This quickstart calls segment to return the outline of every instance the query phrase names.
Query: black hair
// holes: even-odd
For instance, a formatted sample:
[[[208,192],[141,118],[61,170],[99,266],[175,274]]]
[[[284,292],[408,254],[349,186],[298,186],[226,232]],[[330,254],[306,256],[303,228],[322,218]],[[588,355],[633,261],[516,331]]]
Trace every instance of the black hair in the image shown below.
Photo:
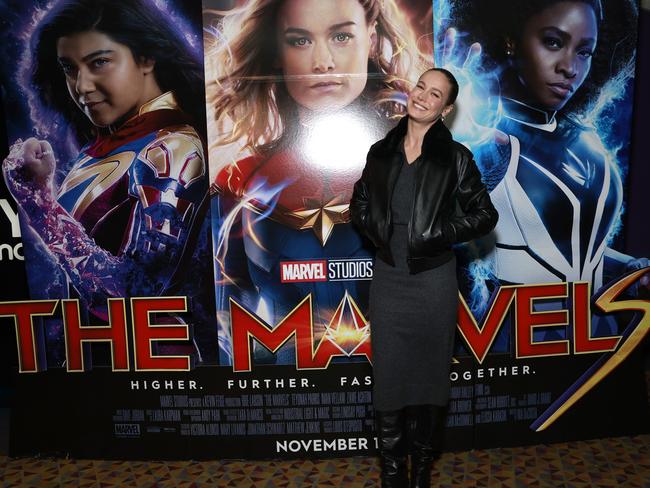
[[[569,1],[574,2],[583,3],[591,7],[599,24],[603,19],[603,13],[601,0],[528,0],[524,1],[518,1],[514,7],[504,11],[509,13],[505,15],[503,24],[505,28],[505,32],[515,40],[519,41],[529,18],[557,3]]]
[[[459,91],[459,84],[457,80],[453,74],[449,70],[442,68],[430,68],[424,72],[421,76],[429,72],[438,72],[444,75],[449,83],[450,87],[450,91],[446,101],[446,105],[452,105],[456,101]]]
[[[518,43],[529,18],[557,3],[564,2],[573,2],[584,3],[592,8],[598,23],[598,42],[592,58],[590,73],[580,89],[567,103],[563,109],[569,112],[578,111],[585,106],[610,78],[618,73],[630,60],[633,55],[636,43],[636,31],[638,15],[633,4],[634,0],[625,1],[614,0],[458,0],[455,10],[460,20],[456,26],[461,33],[469,33],[466,42],[479,42],[487,60],[483,67],[486,73],[500,73],[505,67],[505,71],[500,77],[502,81],[512,77],[512,66],[509,66],[506,46],[508,39]]]
[[[71,126],[79,142],[86,142],[97,133],[97,129],[79,109],[68,94],[65,77],[57,59],[57,42],[59,38],[80,32],[95,31],[105,34],[115,41],[129,47],[136,61],[144,59],[155,61],[154,76],[162,91],[173,91],[181,109],[191,117],[199,134],[205,137],[205,109],[203,69],[200,59],[192,53],[185,39],[181,37],[166,16],[148,0],[70,0],[61,2],[48,13],[39,24],[31,42],[32,61],[31,72],[31,83],[41,103],[61,114]]]

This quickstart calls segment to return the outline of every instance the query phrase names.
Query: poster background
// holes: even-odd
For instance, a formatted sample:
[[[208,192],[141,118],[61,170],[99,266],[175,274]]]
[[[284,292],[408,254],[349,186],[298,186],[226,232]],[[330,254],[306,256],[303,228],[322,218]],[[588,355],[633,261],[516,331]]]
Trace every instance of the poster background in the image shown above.
[[[519,168],[525,167],[524,157],[529,156],[548,168],[553,168],[553,160],[536,159],[544,155],[544,144],[555,144],[562,138],[545,137],[543,132],[528,134],[507,121],[507,117],[523,118],[525,112],[509,112],[513,107],[499,97],[499,90],[507,86],[508,60],[492,57],[498,49],[505,49],[505,42],[495,37],[497,21],[508,25],[500,12],[508,10],[515,19],[517,8],[507,10],[506,3],[480,1],[450,2],[440,0],[434,2],[434,12],[439,13],[436,25],[436,60],[455,73],[464,85],[458,104],[459,108],[451,127],[455,137],[472,149],[494,198],[500,187],[494,183],[496,150],[487,143],[480,131],[494,126],[518,137],[522,152]],[[633,70],[624,71],[627,56],[634,56],[630,42],[634,37],[636,3],[603,2],[605,19],[600,27],[601,43],[596,50],[591,72],[582,88],[576,90],[575,99],[587,92],[590,76],[599,76],[599,85],[581,105],[569,103],[557,112],[558,132],[563,130],[561,119],[568,112],[571,116],[591,121],[605,148],[623,177],[628,173],[630,119],[627,115],[632,109]],[[630,432],[637,424],[647,429],[647,407],[642,403],[634,403],[643,398],[643,378],[641,374],[641,346],[624,366],[599,384],[545,432],[534,434],[537,439],[572,439],[591,431]],[[519,415],[541,415],[549,404],[570,388],[573,382],[598,359],[599,354],[576,356],[556,354],[552,357],[535,359],[531,364],[531,370],[535,371],[534,384],[524,385],[511,378],[507,386],[499,387],[499,381],[491,382],[493,393],[506,401],[508,391],[521,393],[526,390],[540,402],[521,412],[508,411],[509,432],[504,443],[527,437],[525,423],[515,420]],[[494,273],[489,256],[478,267],[463,254],[466,263],[470,262],[474,269],[467,266],[464,273],[471,278],[463,290],[465,297],[479,316],[486,302],[478,299],[476,281],[487,272]],[[562,220],[562,196],[553,201],[553,189],[539,177],[539,185],[519,200],[511,195],[513,208],[527,208],[529,198],[537,204],[540,199],[530,194],[542,191],[552,203],[544,211],[553,219]],[[510,342],[511,364],[527,364],[527,360],[515,360],[513,338],[515,327],[511,324],[509,337],[501,335],[485,363],[489,365],[500,362],[496,351],[508,351],[502,346]],[[475,432],[481,446],[499,432],[498,421],[483,423],[479,415]],[[533,341],[556,340],[570,337],[570,331],[538,332]],[[609,240],[608,246],[622,250],[623,234],[619,227]],[[606,405],[610,413],[618,412],[614,417],[600,416],[590,408],[594,405]],[[589,112],[596,97],[607,92],[603,109]],[[546,251],[543,244],[544,232],[539,232],[540,241],[529,244],[534,252]],[[472,42],[484,42],[481,52],[472,60],[470,55]],[[605,77],[595,67],[610,58],[609,76]],[[602,334],[602,323],[593,315],[592,334]],[[621,48],[616,54],[607,51],[607,42],[606,38]],[[612,395],[631,396],[629,401],[611,402]],[[632,318],[628,314],[618,322],[619,332]],[[604,284],[617,275],[604,272]],[[525,168],[517,173],[517,177],[526,182]],[[506,221],[508,212],[499,207],[502,221]],[[512,186],[507,189],[508,195],[516,194],[518,188]],[[546,280],[535,279],[524,282],[533,285]],[[515,211],[516,217],[526,221],[525,214]],[[564,148],[558,143],[556,153],[559,157]],[[474,406],[480,411],[481,400],[477,397]],[[455,29],[452,42],[448,36],[450,28]],[[496,242],[511,243],[501,235]],[[527,240],[532,235],[528,229],[523,231]],[[629,405],[638,405],[642,407],[630,411]],[[518,268],[514,275],[525,276]],[[557,263],[548,261],[549,270]],[[532,266],[530,276],[537,274]],[[621,225],[619,220],[611,229]]]
[[[127,385],[132,379],[151,380],[151,375],[135,374],[117,374],[99,370],[78,376],[56,371],[33,375],[15,375],[16,387],[13,424],[13,454],[57,454],[83,457],[132,458],[166,458],[191,457],[195,458],[234,457],[235,448],[245,457],[278,457],[269,453],[272,443],[255,445],[248,440],[230,436],[177,438],[172,433],[161,443],[161,432],[134,438],[116,438],[113,423],[106,420],[116,412],[108,408],[135,410],[140,408],[152,410],[161,403],[161,392],[133,392]],[[648,431],[647,425],[637,419],[648,419],[641,354],[628,360],[595,391],[557,423],[558,431],[540,435],[532,433],[525,423],[497,423],[473,429],[449,429],[447,448],[452,449],[487,446],[558,441],[563,438],[586,438]],[[634,159],[630,166],[630,195],[625,232],[627,236],[626,250],[635,255],[649,255],[647,232],[643,217],[644,206],[638,206],[633,202],[643,201],[648,166]],[[256,368],[253,374],[232,374],[230,368],[203,368],[191,373],[165,375],[165,379],[195,379],[213,394],[224,393],[227,379],[279,376],[292,368],[268,367]],[[539,361],[531,366],[540,369],[556,368],[568,376],[578,374],[589,365],[589,357],[564,362],[553,359]],[[489,383],[492,389],[510,394],[527,390],[526,377],[510,378],[503,381]],[[331,367],[322,378],[338,378],[350,374],[365,375],[369,369],[358,364]],[[3,318],[0,323],[10,340],[1,342],[8,348],[3,357],[15,369],[14,331],[10,320]],[[554,374],[546,378],[535,377],[535,388],[542,393],[549,390],[560,391],[565,387]],[[27,296],[17,285],[2,291],[3,299],[19,299]],[[636,90],[637,108],[648,106],[645,91]],[[296,452],[287,455],[293,457],[323,457],[322,453]],[[647,56],[640,56],[640,79],[647,64]],[[335,389],[324,379],[319,381],[319,390]],[[632,153],[641,154],[642,148],[638,135]],[[461,401],[468,392],[457,390],[455,401]],[[360,453],[349,451],[330,453],[339,456]],[[478,383],[473,380],[471,398],[476,399],[475,390]],[[93,393],[87,398],[79,397],[80,391]],[[470,362],[457,368],[474,368],[475,364]],[[636,109],[635,115],[643,115],[647,110]],[[500,361],[495,356],[490,364],[497,365]],[[635,134],[640,134],[641,124],[637,124]],[[504,437],[504,432],[514,432],[512,437]],[[21,274],[12,272],[12,276],[17,278]],[[2,262],[3,272],[7,263]],[[637,78],[637,86],[643,86]]]
[[[195,321],[189,343],[173,347],[192,351],[196,362],[214,363],[218,360],[211,346],[215,339],[213,327],[212,274],[199,263],[210,259],[209,225],[202,215],[209,212],[201,200],[207,201],[207,159],[199,182],[189,181],[184,188],[162,180],[167,176],[162,168],[159,180],[150,177],[156,170],[150,161],[135,169],[135,164],[124,171],[122,167],[90,177],[82,183],[71,177],[65,196],[59,195],[64,207],[78,197],[81,202],[89,191],[83,185],[92,180],[93,190],[88,196],[105,190],[103,201],[93,200],[80,221],[93,232],[78,232],[58,219],[55,231],[59,242],[46,249],[42,238],[31,231],[26,218],[21,219],[26,254],[31,257],[26,264],[31,299],[60,298],[80,298],[94,303],[81,313],[83,320],[106,320],[106,296],[115,296],[115,289],[122,289],[139,296],[156,295],[164,287],[166,295],[182,293],[190,296],[191,309],[176,321]],[[148,136],[135,133],[144,129],[142,125],[128,133],[111,134],[111,140],[98,148],[82,137],[76,139],[71,122],[40,100],[31,80],[34,55],[29,49],[32,36],[47,12],[62,2],[37,1],[32,3],[4,2],[1,7],[7,27],[3,34],[7,40],[2,47],[5,58],[14,60],[12,67],[2,71],[4,103],[17,116],[7,119],[7,134],[10,144],[33,137],[51,142],[57,166],[53,178],[56,186],[60,189],[73,164],[80,161],[80,145],[95,156],[113,143],[126,149],[116,160],[142,148],[136,147]],[[203,112],[201,23],[199,6],[180,2],[149,2],[153,9],[170,18],[169,34],[184,40],[188,66],[193,63],[197,80],[193,94],[176,93],[190,111],[192,103],[200,108],[194,112],[194,120],[186,123],[196,125],[198,146],[205,142],[198,139],[204,132]],[[46,342],[44,359],[53,367],[65,364],[64,338],[61,318],[39,319],[39,340]],[[103,345],[95,345],[95,366],[110,363],[108,348]],[[192,155],[176,155],[187,159],[171,172],[178,170],[181,180],[192,171]],[[112,210],[93,223],[93,209],[103,205]],[[190,119],[176,111],[177,117],[167,124],[181,125]],[[77,173],[81,179],[93,173],[95,167],[93,163]],[[177,78],[167,72],[167,79],[160,81],[160,86],[175,85]],[[98,245],[84,243],[85,234],[92,235]],[[51,249],[58,246],[70,248],[57,256]],[[61,97],[69,97],[65,84],[60,82]],[[103,251],[114,252],[115,259],[104,259]],[[102,186],[119,176],[110,190]],[[61,262],[67,262],[74,272],[64,270]],[[74,284],[74,277],[83,273],[87,275]],[[139,185],[123,189],[140,177]],[[169,197],[169,185],[178,192]],[[82,213],[83,205],[76,205],[75,212]],[[175,142],[182,152],[188,147]],[[165,349],[165,344],[156,344],[155,349]],[[116,161],[101,161],[109,167]],[[74,258],[61,258],[69,252]],[[103,78],[104,88],[111,85]],[[166,156],[165,165],[174,156]]]

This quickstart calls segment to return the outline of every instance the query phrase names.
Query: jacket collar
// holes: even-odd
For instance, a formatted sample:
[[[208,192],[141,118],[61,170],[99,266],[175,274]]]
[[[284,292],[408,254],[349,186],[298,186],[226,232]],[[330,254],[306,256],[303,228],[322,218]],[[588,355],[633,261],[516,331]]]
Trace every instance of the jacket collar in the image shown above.
[[[443,164],[447,163],[451,161],[451,154],[453,138],[450,132],[440,119],[434,124],[433,124],[424,136],[422,151],[422,155],[427,159],[432,159]],[[372,148],[373,153],[386,155],[394,154],[400,150],[400,145],[407,132],[408,116],[404,116],[394,128],[389,131],[385,138]]]

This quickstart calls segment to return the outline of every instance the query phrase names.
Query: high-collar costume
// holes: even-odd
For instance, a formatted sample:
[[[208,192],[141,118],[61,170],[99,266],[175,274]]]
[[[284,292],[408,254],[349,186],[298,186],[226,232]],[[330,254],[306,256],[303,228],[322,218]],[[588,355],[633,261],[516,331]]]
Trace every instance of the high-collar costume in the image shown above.
[[[622,206],[622,184],[620,172],[615,163],[610,160],[595,131],[568,117],[535,109],[519,101],[505,98],[503,102],[504,115],[497,128],[509,136],[509,144],[497,148],[493,161],[485,161],[486,177],[493,201],[501,216],[496,229],[495,272],[500,281],[508,283],[535,283],[589,281],[596,289],[603,285],[603,268],[608,239]]]

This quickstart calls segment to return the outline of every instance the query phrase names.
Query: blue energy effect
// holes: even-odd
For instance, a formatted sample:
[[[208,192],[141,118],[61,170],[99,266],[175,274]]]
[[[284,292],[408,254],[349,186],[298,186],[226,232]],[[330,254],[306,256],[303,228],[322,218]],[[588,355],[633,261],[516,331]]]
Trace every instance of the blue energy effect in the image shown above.
[[[434,53],[435,65],[449,70],[456,76],[461,87],[451,125],[455,139],[468,147],[473,152],[479,168],[485,177],[491,168],[486,168],[486,161],[494,161],[496,129],[503,117],[500,81],[506,67],[501,66],[494,69],[494,63],[490,63],[480,44],[473,37],[472,33],[459,31],[456,27],[458,20],[472,12],[461,11],[452,0],[433,0],[435,49]],[[620,109],[631,105],[632,89],[635,70],[635,51],[620,70],[614,73],[595,96],[585,104],[581,110],[570,115],[581,124],[595,129],[592,138],[594,151],[604,156],[623,179],[626,174],[629,155],[627,151],[630,127]],[[461,250],[467,258],[466,273],[469,281],[467,302],[476,317],[483,316],[488,304],[491,292],[499,284],[494,272],[494,264],[481,249],[481,241],[464,246]],[[606,237],[607,245],[611,244],[622,228],[623,204]],[[490,182],[486,181],[487,188],[492,189]]]

